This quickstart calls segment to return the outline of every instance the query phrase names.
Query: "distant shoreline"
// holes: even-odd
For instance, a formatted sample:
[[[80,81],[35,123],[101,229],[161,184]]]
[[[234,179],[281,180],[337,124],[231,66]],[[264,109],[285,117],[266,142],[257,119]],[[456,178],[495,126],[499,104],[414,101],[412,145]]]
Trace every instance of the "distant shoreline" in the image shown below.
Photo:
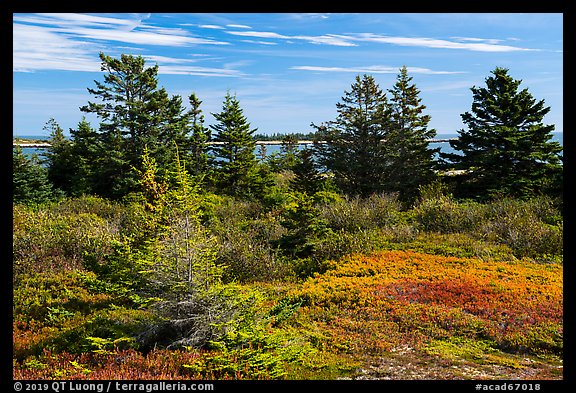
[[[51,146],[50,143],[44,142],[35,141],[29,142],[22,142],[21,139],[13,142],[13,147],[19,146],[23,148],[47,148]],[[274,140],[270,141],[256,141],[255,144],[258,145],[282,145],[285,143],[279,140],[277,141]],[[294,144],[301,145],[310,145],[316,143],[321,143],[319,144],[327,143],[324,141],[300,140],[294,142]],[[445,138],[443,139],[429,139],[428,142],[431,143],[443,143],[459,139],[457,138]],[[214,142],[207,142],[207,144],[216,145],[224,144],[225,142],[212,141]]]
[[[25,148],[47,148],[51,146],[49,143],[23,143],[15,142],[17,143],[13,143],[13,147],[20,146],[18,147]]]

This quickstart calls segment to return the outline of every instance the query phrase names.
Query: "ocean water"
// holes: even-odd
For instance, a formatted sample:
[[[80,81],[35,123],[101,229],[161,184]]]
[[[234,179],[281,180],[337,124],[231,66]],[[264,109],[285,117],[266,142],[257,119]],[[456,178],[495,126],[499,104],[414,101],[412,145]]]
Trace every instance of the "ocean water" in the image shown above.
[[[429,148],[435,148],[440,147],[442,153],[457,153],[450,145],[448,142],[441,142],[439,143],[431,143]],[[30,157],[35,154],[41,158],[42,158],[42,153],[46,150],[41,148],[23,148],[23,153]],[[281,145],[265,145],[266,156],[270,156],[272,154],[280,152]],[[456,138],[460,135],[456,133],[452,133],[450,134],[438,134],[434,139],[443,139]],[[552,133],[552,141],[558,141],[563,147],[563,133]],[[48,136],[35,135],[31,136],[27,136],[28,139],[49,140]],[[256,156],[261,158],[261,148],[257,145],[255,152]],[[301,144],[298,148],[304,148]]]

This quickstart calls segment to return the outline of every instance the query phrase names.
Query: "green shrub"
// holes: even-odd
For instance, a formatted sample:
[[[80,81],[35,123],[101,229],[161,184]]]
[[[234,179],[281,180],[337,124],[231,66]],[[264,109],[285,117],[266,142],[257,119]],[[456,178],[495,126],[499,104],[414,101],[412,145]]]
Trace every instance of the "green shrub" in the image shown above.
[[[477,227],[478,223],[482,221],[484,214],[482,206],[474,202],[458,202],[449,197],[443,196],[422,200],[414,209],[415,218],[421,229],[425,231],[432,232],[448,233],[471,232]]]
[[[66,270],[81,268],[84,257],[89,254],[103,256],[111,252],[111,244],[118,236],[118,227],[105,219],[93,213],[77,212],[63,214],[46,209],[34,210],[15,205],[13,209],[13,245],[14,283],[16,283],[21,275],[30,272],[40,272],[56,270]]]
[[[401,216],[401,204],[395,195],[389,194],[373,194],[367,198],[355,197],[344,197],[321,206],[321,216],[326,222],[328,227],[337,230],[344,230],[348,232],[352,232],[381,227],[388,227],[398,223]]]
[[[435,194],[430,198],[421,200],[419,204],[413,209],[415,218],[421,230],[428,232],[436,232],[444,234],[457,233],[466,234],[479,240],[485,240],[491,243],[509,246],[517,258],[527,257],[538,258],[545,256],[558,256],[563,254],[563,220],[561,212],[554,201],[548,197],[538,197],[527,200],[505,199],[485,203],[467,202],[458,202],[450,197]]]
[[[80,274],[72,271],[60,272],[45,272],[27,275],[22,278],[19,286],[14,288],[13,297],[13,313],[18,320],[28,322],[34,320],[39,321],[47,325],[55,324],[59,322],[56,318],[57,314],[71,316],[77,313],[85,315],[96,310],[104,308],[110,305],[111,299],[107,295],[95,293],[86,287],[84,278],[93,275],[87,274]]]
[[[57,215],[71,215],[84,213],[93,214],[108,221],[115,221],[121,217],[124,213],[126,208],[120,204],[116,202],[96,196],[84,195],[84,196],[73,198],[66,198],[58,203],[50,205],[50,211]]]
[[[563,231],[561,226],[550,225],[543,222],[533,215],[529,213],[525,214],[511,214],[511,212],[507,212],[498,219],[492,220],[482,225],[480,229],[480,233],[484,234],[488,240],[508,245],[513,250],[515,255],[520,258],[522,257],[537,258],[546,255],[554,256],[563,254]]]
[[[288,270],[283,258],[281,258],[276,250],[271,247],[270,241],[277,239],[282,230],[279,224],[271,219],[261,219],[253,222],[245,222],[240,226],[231,224],[228,228],[217,233],[217,263],[225,267],[223,278],[225,282],[237,280],[241,282],[264,280],[270,280],[284,276]]]
[[[270,243],[280,238],[284,232],[277,216],[270,212],[263,211],[261,206],[254,202],[240,201],[230,197],[213,198],[210,207],[210,215],[206,217],[205,226],[216,239],[217,264],[225,267],[223,278],[225,282],[236,280],[243,281],[266,280],[280,277],[286,274],[289,269]]]

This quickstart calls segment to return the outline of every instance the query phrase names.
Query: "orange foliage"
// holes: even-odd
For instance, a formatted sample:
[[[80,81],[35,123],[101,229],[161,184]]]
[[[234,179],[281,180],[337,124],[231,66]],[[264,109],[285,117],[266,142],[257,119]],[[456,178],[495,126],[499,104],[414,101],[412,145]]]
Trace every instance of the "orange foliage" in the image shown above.
[[[491,339],[503,349],[520,352],[543,352],[561,353],[563,331],[562,266],[541,264],[526,261],[494,262],[423,254],[410,251],[386,251],[368,255],[352,255],[332,265],[332,269],[307,281],[295,295],[305,300],[308,307],[318,315],[327,314],[329,309],[332,316],[324,326],[331,334],[334,347],[356,350],[366,346],[377,350],[407,343],[418,346],[432,339],[459,336]]]

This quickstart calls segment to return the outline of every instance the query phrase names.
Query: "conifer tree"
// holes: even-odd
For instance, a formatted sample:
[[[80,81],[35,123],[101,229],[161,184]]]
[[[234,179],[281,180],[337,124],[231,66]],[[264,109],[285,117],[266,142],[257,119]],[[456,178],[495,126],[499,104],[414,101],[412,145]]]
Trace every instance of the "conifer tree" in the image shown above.
[[[141,165],[141,158],[145,146],[149,147],[150,153],[157,160],[160,170],[164,171],[173,161],[171,145],[174,141],[181,145],[186,144],[186,127],[187,119],[180,96],[169,97],[164,88],[158,88],[158,65],[146,67],[143,56],[133,56],[124,54],[118,59],[100,53],[101,69],[105,73],[103,82],[95,81],[96,89],[88,88],[89,93],[97,98],[100,102],[91,102],[80,108],[83,112],[96,114],[101,120],[99,129],[100,141],[106,154],[100,162],[101,166],[98,168],[97,191],[100,195],[117,198],[137,189],[138,182],[132,169]]]
[[[204,345],[208,340],[217,338],[220,333],[220,325],[229,321],[230,315],[221,312],[221,308],[225,300],[220,296],[223,267],[216,264],[217,255],[213,236],[201,225],[199,209],[201,200],[199,185],[186,169],[184,164],[180,159],[178,148],[173,144],[175,161],[172,166],[172,170],[165,175],[160,175],[156,161],[145,147],[142,159],[142,170],[134,168],[139,180],[139,188],[146,201],[145,205],[148,212],[148,227],[149,235],[139,249],[126,253],[146,284],[140,290],[153,304],[152,309],[162,317],[161,321],[140,336],[140,341],[147,345],[154,345],[159,341],[169,345],[169,347]],[[129,243],[125,249],[132,250]]]
[[[12,199],[13,203],[38,204],[50,201],[60,195],[54,189],[48,178],[47,170],[41,164],[37,156],[33,156],[30,159],[25,156],[20,146],[16,146],[13,150],[12,162],[13,166],[12,176],[13,180],[13,189]]]
[[[205,120],[200,107],[203,101],[200,101],[194,92],[189,97],[190,108],[189,113],[191,127],[190,158],[190,172],[195,176],[199,176],[206,173],[208,169],[210,158],[208,142],[210,141],[211,135],[210,129],[204,125]]]
[[[97,172],[99,169],[99,163],[105,152],[102,148],[100,139],[97,132],[93,129],[84,116],[78,124],[76,129],[70,129],[71,141],[70,154],[74,160],[68,170],[70,172],[71,182],[69,189],[65,190],[72,196],[79,196],[85,194],[92,194],[95,190],[95,183],[98,176]]]
[[[298,160],[297,156],[298,154],[298,145],[297,147],[298,138],[292,134],[287,134],[282,139],[282,143],[280,148],[280,152],[283,157],[284,165],[286,169],[291,169],[297,164]]]
[[[408,201],[413,201],[418,194],[418,187],[426,184],[434,179],[434,155],[439,149],[430,149],[428,140],[436,136],[436,130],[427,128],[431,116],[422,114],[426,106],[421,103],[420,93],[415,84],[411,83],[412,77],[408,76],[407,68],[403,65],[393,88],[389,89],[391,114],[390,119],[390,125],[386,133],[385,140],[387,147],[387,159],[389,163],[386,174],[386,187],[388,191],[398,192],[401,200]]]
[[[387,99],[385,94],[376,83],[373,77],[366,74],[362,77],[356,76],[355,82],[342,98],[342,102],[336,104],[338,114],[336,120],[327,122],[318,126],[311,124],[317,129],[316,138],[323,143],[315,143],[315,152],[318,157],[319,164],[334,174],[336,184],[346,193],[364,196],[380,192],[384,189],[385,180],[385,174],[389,172],[386,146],[382,141],[386,136],[390,116]]]
[[[265,183],[255,155],[255,142],[253,135],[256,129],[250,129],[250,124],[244,115],[237,98],[228,92],[225,97],[221,113],[212,113],[218,123],[210,126],[215,132],[213,141],[220,143],[212,147],[214,154],[215,180],[216,186],[226,193],[232,195],[249,197],[260,194]]]
[[[50,118],[43,129],[50,133],[50,137],[48,141],[50,145],[43,154],[46,160],[47,172],[49,181],[57,188],[66,191],[70,189],[72,185],[72,177],[69,169],[73,165],[74,159],[71,154],[71,142],[65,138],[63,130],[53,118]]]
[[[296,154],[296,162],[292,168],[294,174],[294,178],[290,180],[290,187],[295,190],[309,195],[313,195],[322,189],[324,183],[324,179],[317,167],[317,165],[314,161],[312,149],[303,149]]]
[[[440,155],[456,168],[466,170],[457,192],[462,196],[471,197],[482,200],[497,196],[527,197],[539,193],[561,193],[562,177],[562,167],[560,154],[563,149],[558,142],[550,142],[555,125],[543,125],[543,118],[550,111],[550,107],[545,107],[544,100],[537,101],[527,89],[518,90],[522,81],[513,79],[506,68],[496,67],[492,72],[492,76],[485,79],[486,87],[472,87],[473,99],[471,111],[460,115],[467,128],[460,130],[458,140],[449,142],[458,153],[444,153]]]

